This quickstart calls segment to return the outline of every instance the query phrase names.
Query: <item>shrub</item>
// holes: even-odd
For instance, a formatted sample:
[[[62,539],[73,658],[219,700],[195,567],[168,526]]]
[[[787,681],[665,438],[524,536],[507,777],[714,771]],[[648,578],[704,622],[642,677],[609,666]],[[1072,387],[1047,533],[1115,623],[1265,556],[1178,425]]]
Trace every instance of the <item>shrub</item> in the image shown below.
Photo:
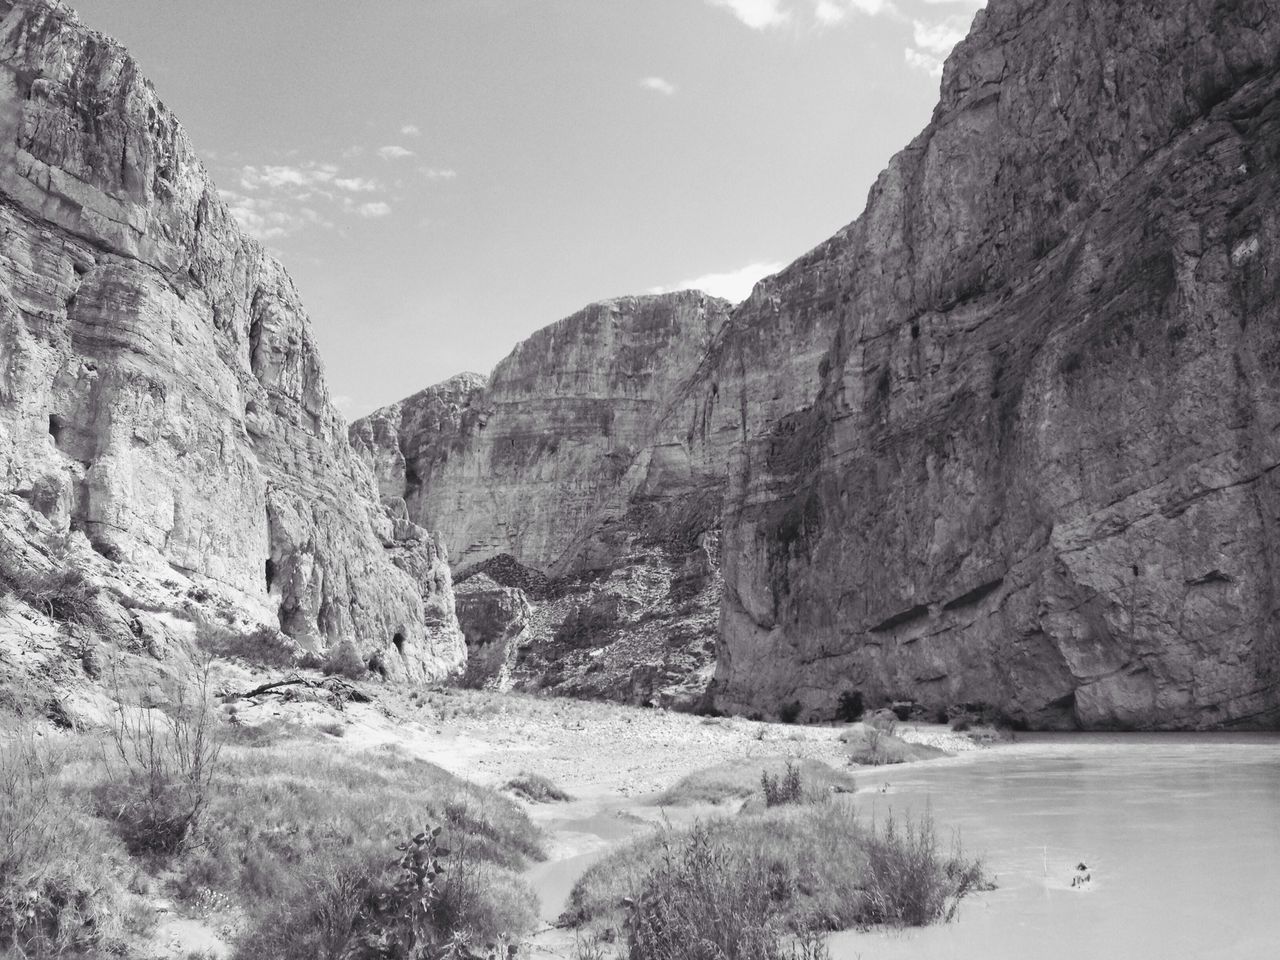
[[[126,933],[144,926],[143,914],[128,891],[132,871],[121,843],[59,779],[59,771],[74,770],[81,764],[70,748],[44,748],[24,733],[0,746],[0,955],[36,959],[112,952]]]
[[[538,803],[553,802],[565,802],[573,799],[570,795],[545,776],[523,772],[519,776],[508,781],[505,788],[530,801]]]
[[[860,691],[846,691],[840,695],[837,707],[837,719],[842,722],[849,723],[857,722],[863,717],[865,709],[862,695]]]
[[[104,618],[98,601],[99,587],[90,581],[80,569],[69,567],[41,571],[6,565],[3,576],[13,596],[57,622],[69,625],[75,625],[99,632],[104,629]]]
[[[747,800],[760,794],[763,773],[785,774],[787,764],[794,764],[807,784],[811,799],[835,793],[853,792],[855,785],[854,776],[834,768],[821,761],[806,758],[798,761],[770,758],[748,762],[739,762],[724,764],[691,773],[655,797],[652,803],[662,806],[684,806],[701,803],[717,803],[734,800]]]
[[[770,807],[803,802],[805,798],[805,791],[800,770],[792,761],[788,760],[784,773],[778,776],[772,776],[766,771],[761,772],[761,785],[766,806]]]
[[[865,923],[880,923],[898,926],[915,926],[952,920],[962,899],[975,890],[991,888],[979,860],[965,858],[957,840],[949,857],[940,854],[936,830],[930,813],[926,811],[917,822],[908,821],[900,828],[891,812],[881,831],[874,824],[866,840],[867,865]]]
[[[425,820],[442,826],[441,840],[451,853],[440,858],[446,870],[442,905],[474,942],[483,943],[530,929],[536,917],[536,900],[518,872],[542,855],[540,834],[519,805],[495,792],[458,779],[434,765],[389,748],[349,750],[331,740],[299,739],[282,730],[287,739],[227,750],[220,762],[208,808],[188,853],[178,862],[177,888],[187,897],[203,889],[219,890],[246,904],[246,934],[238,948],[240,957],[300,960],[341,955],[350,920],[367,895],[393,881],[391,861],[395,845]]]
[[[350,680],[358,680],[364,677],[368,671],[368,666],[362,658],[351,640],[347,639],[341,641],[331,649],[322,667],[322,672],[327,676],[338,675]]]
[[[706,820],[697,827],[730,868],[733,882],[747,884],[768,878],[769,914],[777,926],[797,932],[807,929],[841,929],[857,923],[860,912],[864,857],[861,849],[860,832],[851,805],[835,799],[820,803],[774,807],[757,814]],[[562,923],[623,926],[625,919],[618,905],[626,898],[636,901],[655,872],[663,867],[670,851],[681,851],[692,833],[667,827],[629,843],[588,869],[573,888]]]
[[[195,639],[197,647],[207,653],[224,659],[239,658],[251,663],[271,667],[286,667],[295,664],[298,652],[296,645],[279,631],[266,625],[259,625],[248,630],[238,630],[204,617],[198,619]]]
[[[644,880],[637,896],[629,901],[626,923],[627,947],[630,960],[780,960],[787,957],[825,955],[821,942],[807,926],[801,928],[803,947],[793,947],[778,904],[788,896],[766,860],[745,850],[721,843],[706,824],[697,824],[683,838],[670,838],[665,844],[662,858]]]
[[[119,706],[106,755],[107,779],[96,788],[99,813],[115,821],[129,851],[135,854],[173,855],[180,852],[198,827],[207,805],[222,747],[214,735],[215,716],[208,697],[208,670],[194,699],[182,686],[170,714],[158,718],[156,710]]]
[[[792,724],[798,721],[802,708],[800,701],[796,700],[785,704],[779,707],[778,713],[780,721],[785,724]]]

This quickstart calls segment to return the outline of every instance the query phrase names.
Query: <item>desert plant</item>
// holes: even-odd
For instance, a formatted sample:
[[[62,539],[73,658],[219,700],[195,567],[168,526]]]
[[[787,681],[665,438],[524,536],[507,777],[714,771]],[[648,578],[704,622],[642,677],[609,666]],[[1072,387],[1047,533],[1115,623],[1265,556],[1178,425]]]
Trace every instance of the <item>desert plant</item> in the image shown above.
[[[846,691],[839,696],[837,708],[837,719],[842,722],[851,723],[856,722],[862,718],[864,713],[864,706],[863,697],[860,691]]]
[[[682,838],[668,838],[661,859],[644,882],[637,896],[629,902],[625,923],[629,960],[779,960],[802,955],[816,957],[825,953],[819,938],[807,925],[801,929],[801,947],[792,946],[792,933],[784,923],[780,905],[790,894],[766,860],[747,851],[720,843],[708,825],[698,823]]]
[[[570,801],[572,797],[547,777],[537,774],[524,772],[506,783],[505,788],[530,801],[537,803]]]
[[[802,705],[798,700],[794,700],[780,706],[778,712],[780,722],[787,724],[793,724],[797,722],[802,710]]]
[[[96,790],[100,814],[115,821],[128,849],[135,854],[175,855],[185,847],[199,825],[209,799],[222,746],[214,734],[215,715],[209,699],[209,671],[205,667],[197,694],[193,695],[180,685],[174,704],[167,717],[152,709],[119,706],[104,755],[107,778]]]
[[[918,820],[899,825],[891,812],[881,829],[874,824],[865,841],[867,860],[864,922],[908,926],[952,921],[961,900],[971,892],[991,887],[979,860],[965,858],[956,839],[950,856],[940,852],[936,829],[930,812],[926,810]]]
[[[799,766],[788,759],[784,772],[777,776],[771,776],[767,770],[761,772],[761,785],[766,807],[804,802],[806,794]]]
[[[76,768],[82,762],[70,746],[49,746],[25,731],[0,745],[0,955],[31,959],[111,953],[128,930],[145,924],[128,889],[131,871],[127,855],[116,838],[59,779],[61,772]]]
[[[2,576],[13,596],[57,622],[69,625],[76,625],[95,631],[101,631],[104,627],[102,612],[97,599],[100,590],[79,568],[63,567],[44,571],[7,565]]]
[[[368,665],[361,657],[353,642],[349,639],[341,641],[331,649],[322,667],[323,673],[328,676],[338,675],[350,680],[358,680],[366,676],[368,672]]]

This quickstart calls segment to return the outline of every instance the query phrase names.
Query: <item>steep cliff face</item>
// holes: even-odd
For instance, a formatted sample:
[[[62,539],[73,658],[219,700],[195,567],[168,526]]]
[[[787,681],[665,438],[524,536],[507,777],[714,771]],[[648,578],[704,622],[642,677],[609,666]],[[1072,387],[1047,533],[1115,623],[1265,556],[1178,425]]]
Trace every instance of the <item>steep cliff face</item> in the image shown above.
[[[458,569],[504,553],[543,571],[555,568],[578,537],[594,529],[600,518],[625,512],[634,462],[651,450],[676,391],[690,379],[727,315],[729,304],[695,291],[667,295],[623,298],[595,304],[530,336],[496,367],[486,386],[472,375],[462,375],[358,421],[351,428],[352,442],[378,475],[384,497],[405,499],[412,519],[440,533]]]
[[[139,568],[188,574],[276,609],[282,629],[315,650],[349,638],[368,653],[386,648],[387,671],[402,677],[438,677],[458,667],[464,655],[444,556],[426,532],[382,509],[372,474],[349,451],[344,425],[330,403],[320,362],[298,294],[282,268],[238,230],[179,125],[119,45],[85,28],[71,11],[53,0],[0,1],[0,390],[0,490],[20,497],[55,524],[82,529],[106,550]]]
[[[744,449],[725,520],[725,577],[717,697],[728,709],[773,711],[796,700],[812,715],[830,715],[843,691],[941,705],[984,700],[1036,726],[1195,728],[1280,723],[1276,563],[1280,405],[1277,188],[1280,151],[1280,4],[1189,2],[1172,9],[1088,0],[993,0],[945,68],[941,102],[928,129],[889,165],[859,220],[776,281],[783,303],[828,275],[839,321],[813,404],[781,419]],[[735,324],[773,309],[758,293],[734,317]]]

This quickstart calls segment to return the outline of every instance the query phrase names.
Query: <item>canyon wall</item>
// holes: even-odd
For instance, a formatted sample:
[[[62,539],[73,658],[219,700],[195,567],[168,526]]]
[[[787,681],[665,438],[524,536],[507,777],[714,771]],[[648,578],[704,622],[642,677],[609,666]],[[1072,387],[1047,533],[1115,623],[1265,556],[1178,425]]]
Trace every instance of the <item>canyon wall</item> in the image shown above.
[[[282,268],[236,226],[181,127],[120,45],[86,28],[68,8],[52,0],[0,0],[0,372],[0,490],[63,529],[81,530],[107,555],[159,577],[172,571],[273,611],[284,631],[315,652],[348,639],[399,678],[432,679],[458,670],[465,655],[445,556],[426,532],[383,508],[373,476],[348,447],[345,426],[330,401],[320,361],[299,296]]]
[[[661,388],[667,400],[655,423],[615,450],[593,429],[593,456],[576,456],[573,396],[557,391],[566,371],[586,380],[613,368],[612,345],[566,326],[540,350],[519,350],[495,374],[490,391],[519,368],[517,398],[538,404],[527,419],[487,405],[485,389],[468,380],[470,413],[418,417],[393,407],[356,428],[356,441],[415,519],[442,530],[470,564],[502,553],[555,575],[635,576],[666,550],[663,578],[619,595],[638,615],[599,628],[619,651],[662,608],[670,633],[714,603],[721,607],[714,704],[736,712],[832,717],[855,691],[869,703],[907,699],[939,714],[951,705],[986,703],[1031,726],[1106,728],[1275,727],[1279,722],[1276,543],[1280,356],[1276,247],[1278,2],[1192,2],[1173,8],[1091,0],[993,0],[947,63],[933,121],[882,173],[860,218],[758,288],[709,333],[700,357],[681,351]],[[694,539],[713,562],[695,611],[666,609]],[[598,588],[544,632],[569,639],[601,601]],[[548,671],[575,655],[569,640],[549,647]],[[477,430],[508,421],[507,448]],[[614,398],[601,391],[591,416],[604,418]]]
[[[725,595],[715,696],[726,709],[774,711],[791,702],[813,715],[831,715],[845,691],[927,705],[983,700],[1036,727],[1197,728],[1280,723],[1277,545],[1280,397],[1277,192],[1280,149],[1280,4],[1189,2],[1174,9],[1088,0],[993,0],[947,63],[934,121],[881,175],[862,217],[833,241],[828,260],[839,260],[839,324],[813,401],[749,443],[734,475],[724,526]],[[756,297],[733,317],[768,309]]]

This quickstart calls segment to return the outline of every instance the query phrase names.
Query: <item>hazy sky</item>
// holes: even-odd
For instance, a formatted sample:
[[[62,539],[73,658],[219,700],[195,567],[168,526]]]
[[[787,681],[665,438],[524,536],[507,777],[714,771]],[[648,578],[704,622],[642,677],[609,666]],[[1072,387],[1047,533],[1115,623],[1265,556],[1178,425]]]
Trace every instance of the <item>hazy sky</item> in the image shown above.
[[[599,298],[693,285],[740,300],[755,280],[792,260],[859,215],[875,174],[926,124],[937,96],[940,59],[964,35],[980,0],[218,0],[71,0],[86,22],[125,43],[185,125],[232,208],[290,269],[312,317],[337,403],[352,418],[464,370],[486,372],[527,334]]]

